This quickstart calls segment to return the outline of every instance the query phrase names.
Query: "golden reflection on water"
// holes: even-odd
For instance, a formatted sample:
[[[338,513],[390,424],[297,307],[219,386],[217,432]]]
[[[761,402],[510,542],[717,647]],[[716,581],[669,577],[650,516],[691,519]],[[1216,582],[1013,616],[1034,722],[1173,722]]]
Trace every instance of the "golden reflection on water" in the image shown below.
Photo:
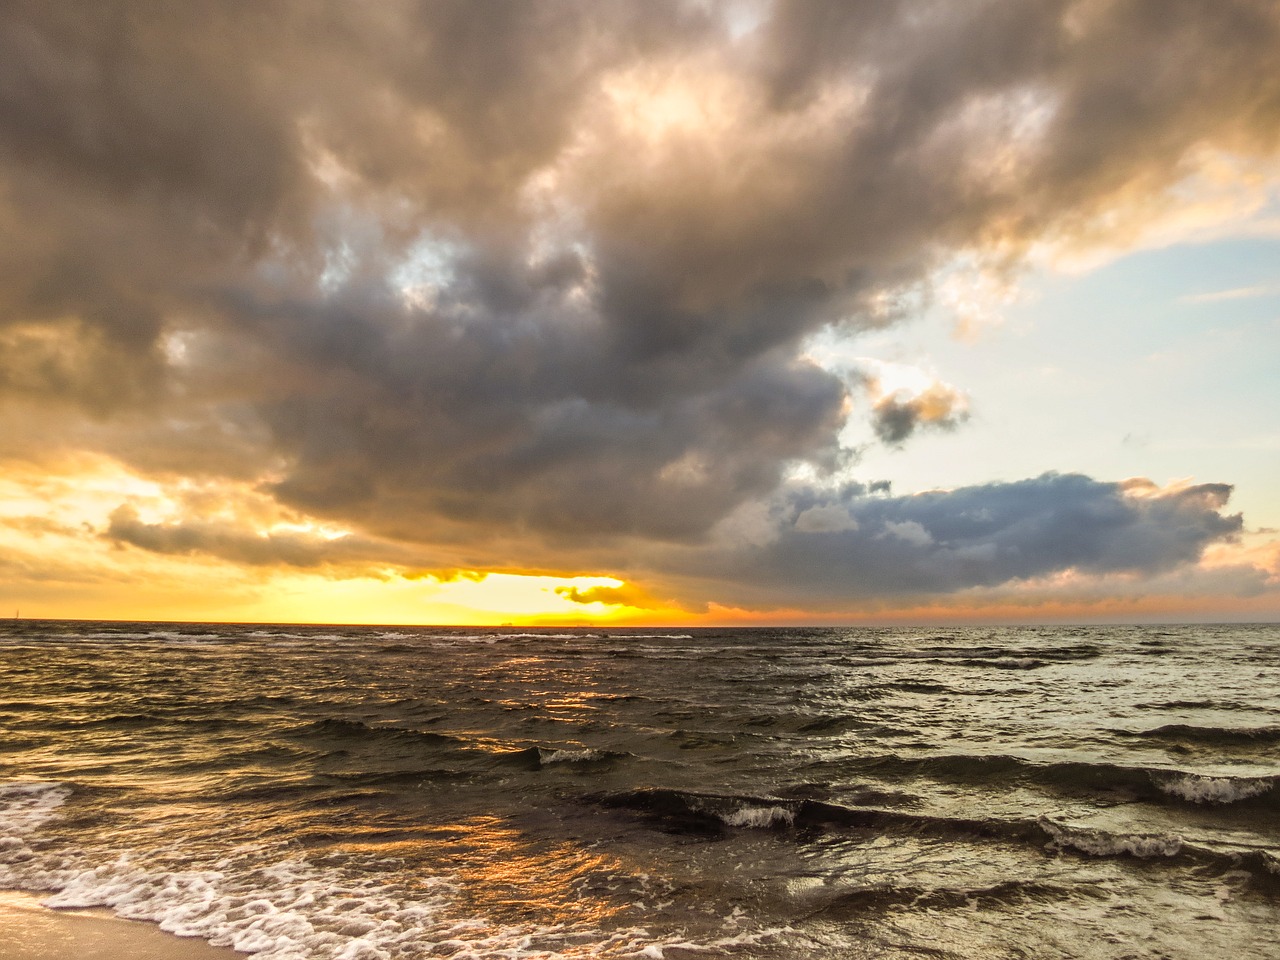
[[[593,953],[601,932],[633,928],[656,874],[625,853],[604,853],[564,834],[549,836],[538,825],[526,832],[519,817],[458,815],[478,808],[429,809],[433,794],[387,787],[377,778],[418,772],[428,780],[438,762],[471,774],[496,764],[501,771],[537,768],[545,751],[586,749],[574,730],[542,727],[531,737],[530,720],[567,724],[594,722],[601,712],[596,662],[566,663],[552,656],[503,657],[499,663],[476,663],[452,695],[483,705],[490,727],[457,722],[449,728],[397,728],[374,716],[328,729],[329,700],[354,701],[351,682],[280,681],[268,691],[291,707],[287,716],[261,706],[254,712],[241,711],[235,683],[259,683],[260,661],[232,666],[232,675],[213,681],[195,672],[209,654],[200,649],[195,666],[184,664],[181,687],[152,704],[117,703],[117,692],[75,703],[76,737],[58,737],[28,750],[27,759],[53,777],[72,775],[104,793],[85,799],[108,824],[101,835],[117,847],[169,851],[178,820],[199,826],[180,848],[185,862],[234,863],[243,870],[273,856],[324,864],[360,863],[376,878],[394,878],[395,889],[427,903],[438,901],[441,881],[449,885],[449,922],[471,922],[468,917],[544,937],[566,956]],[[149,689],[158,681],[150,674],[120,682]],[[112,662],[117,676],[142,661]]]
[[[619,884],[629,872],[620,860],[569,841],[535,840],[497,817],[480,816],[433,828],[433,846],[449,836],[443,847],[430,850],[430,859],[435,860],[454,878],[471,907],[481,914],[511,922],[528,922],[539,926],[570,925],[600,926],[623,908],[591,892]],[[412,841],[404,842],[403,855],[411,856]]]

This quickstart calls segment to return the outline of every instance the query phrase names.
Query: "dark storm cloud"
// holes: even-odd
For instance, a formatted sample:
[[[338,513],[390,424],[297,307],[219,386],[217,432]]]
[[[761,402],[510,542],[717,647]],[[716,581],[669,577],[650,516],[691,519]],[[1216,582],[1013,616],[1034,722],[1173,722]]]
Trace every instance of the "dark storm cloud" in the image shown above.
[[[885,322],[875,305],[964,249],[1014,260],[1034,241],[1086,237],[1096,215],[1157,197],[1187,173],[1198,149],[1274,153],[1280,122],[1280,9],[1264,1],[781,2],[764,6],[760,29],[734,40],[737,10],[699,2],[329,2],[51,3],[17,0],[0,9],[0,413],[43,423],[43,436],[80,437],[144,470],[259,478],[283,503],[375,535],[426,544],[504,542],[478,564],[613,564],[695,546],[737,509],[774,498],[798,463],[824,475],[849,463],[837,436],[852,407],[893,444],[923,424],[956,424],[959,407],[893,399],[864,411],[846,383],[803,358],[803,340],[831,323],[852,329]],[[877,517],[857,512],[855,534],[910,571],[921,561]],[[936,556],[955,575],[907,573],[944,590],[1018,569]],[[182,536],[119,517],[118,538],[155,550],[176,550]],[[831,510],[811,514],[808,535],[784,531],[776,549],[823,551]],[[1031,522],[1047,558],[1059,529]],[[936,530],[941,519],[904,516],[891,522]],[[1058,559],[1078,557],[1068,537]]]
[[[523,291],[517,302],[500,302],[488,291],[456,290],[431,312],[414,310],[385,295],[347,292],[320,309],[309,303],[241,304],[238,310],[267,316],[280,352],[325,375],[321,390],[306,385],[260,404],[279,451],[288,451],[293,469],[275,488],[284,501],[309,511],[354,517],[384,532],[411,538],[435,534],[433,518],[523,524],[573,536],[631,533],[678,539],[709,528],[729,505],[773,490],[788,460],[837,458],[834,434],[843,419],[845,396],[841,382],[815,366],[776,352],[719,372],[693,361],[696,376],[627,366],[607,338],[556,291]]]

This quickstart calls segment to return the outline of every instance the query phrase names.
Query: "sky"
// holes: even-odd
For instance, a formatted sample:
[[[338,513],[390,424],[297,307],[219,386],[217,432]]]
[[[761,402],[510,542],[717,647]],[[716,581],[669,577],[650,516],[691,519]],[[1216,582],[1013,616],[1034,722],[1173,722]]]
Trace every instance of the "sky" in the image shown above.
[[[532,5],[485,0],[13,3],[0,7],[0,612],[33,617],[379,623],[845,623],[1280,620],[1280,4],[1272,0],[546,0]]]

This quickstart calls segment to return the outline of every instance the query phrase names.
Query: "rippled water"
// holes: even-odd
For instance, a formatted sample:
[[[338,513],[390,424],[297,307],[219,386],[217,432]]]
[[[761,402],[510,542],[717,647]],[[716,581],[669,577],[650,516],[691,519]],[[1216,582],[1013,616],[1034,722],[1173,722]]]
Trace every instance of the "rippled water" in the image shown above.
[[[273,960],[439,957],[869,957],[1258,958],[1274,956],[1280,906],[1280,627],[914,629],[553,632],[13,622],[0,626],[0,887],[49,891],[51,906],[102,906]]]

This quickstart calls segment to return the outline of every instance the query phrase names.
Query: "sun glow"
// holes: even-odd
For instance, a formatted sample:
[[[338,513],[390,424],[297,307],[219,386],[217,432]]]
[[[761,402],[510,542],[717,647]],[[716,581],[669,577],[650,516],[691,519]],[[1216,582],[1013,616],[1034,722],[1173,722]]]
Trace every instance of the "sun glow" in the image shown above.
[[[255,598],[224,619],[252,621],[418,624],[490,625],[616,621],[638,613],[634,608],[606,603],[574,603],[556,589],[619,585],[621,581],[606,577],[565,577],[503,573],[466,572],[449,577],[405,575],[403,571],[386,570],[379,576],[357,576],[334,579],[309,573],[275,574]]]
[[[1124,618],[1173,609],[1190,618],[1220,615],[1216,595],[1190,595],[1191,586],[1173,575],[1147,584],[1152,595],[1142,598],[1124,577],[1085,577],[1074,571],[988,594],[973,591],[944,600],[909,599],[886,604],[866,601],[824,610],[774,609],[748,610],[711,602],[703,609],[648,594],[653,585],[579,570],[476,569],[433,553],[429,564],[413,545],[384,541],[285,508],[253,484],[142,476],[105,457],[77,457],[36,466],[11,461],[0,466],[0,609],[21,609],[23,617],[480,626],[517,625],[644,625],[806,622],[873,622],[878,620]],[[1265,586],[1280,576],[1274,541],[1261,533],[1208,550],[1200,567],[1206,576],[1230,577],[1242,570],[1256,570],[1258,596],[1236,604],[1263,617],[1274,610]],[[883,389],[915,396],[935,381],[927,371],[905,364],[866,361]],[[1166,494],[1191,483],[1183,480],[1162,487],[1138,478],[1125,482],[1125,494],[1137,500]]]
[[[412,562],[412,547],[389,544],[281,506],[253,483],[218,483],[145,477],[106,457],[79,457],[37,467],[10,462],[0,469],[0,607],[21,609],[26,617],[470,625],[557,622],[611,622],[646,615],[647,609],[632,605],[643,595],[618,578],[570,573],[439,569]],[[72,594],[60,587],[71,580],[81,584]],[[378,558],[384,550],[396,560]]]

